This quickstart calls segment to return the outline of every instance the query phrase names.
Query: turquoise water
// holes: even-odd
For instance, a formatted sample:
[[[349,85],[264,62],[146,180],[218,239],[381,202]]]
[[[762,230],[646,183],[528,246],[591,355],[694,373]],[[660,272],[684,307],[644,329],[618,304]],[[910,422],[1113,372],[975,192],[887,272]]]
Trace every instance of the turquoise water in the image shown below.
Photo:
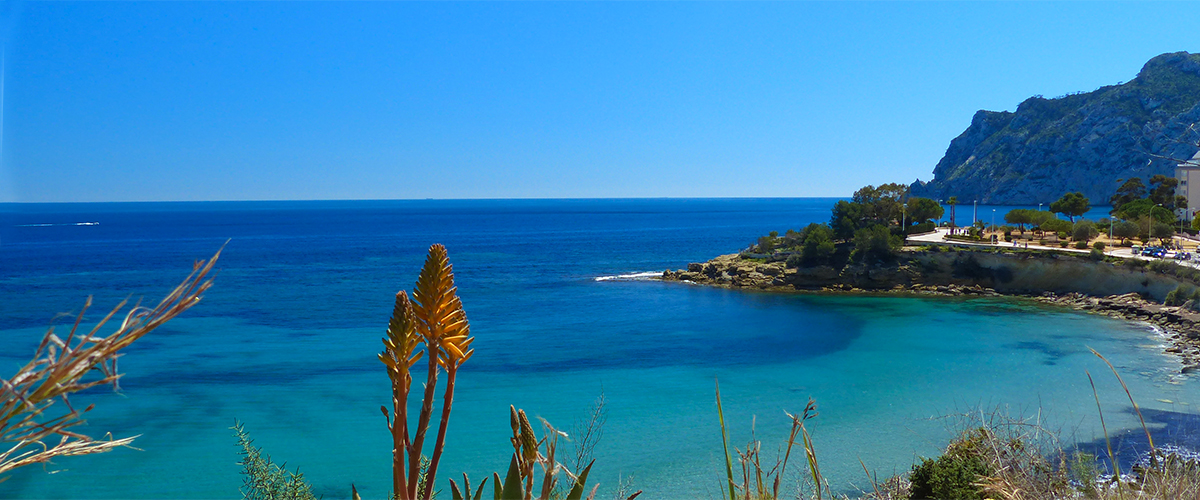
[[[719,378],[733,445],[743,449],[753,427],[769,458],[788,430],[784,410],[796,412],[813,396],[821,413],[811,424],[823,469],[836,490],[866,484],[858,460],[884,475],[908,469],[916,457],[933,455],[950,438],[944,415],[1007,404],[1012,413],[1041,414],[1045,423],[1086,444],[1101,436],[1085,369],[1095,375],[1109,428],[1131,429],[1136,423],[1124,394],[1088,345],[1110,356],[1162,438],[1188,443],[1199,391],[1149,327],[1015,300],[813,296],[743,292],[650,281],[596,280],[601,277],[673,268],[741,248],[758,235],[828,218],[829,200],[603,200],[23,205],[0,206],[0,340],[0,366],[10,373],[31,350],[53,313],[76,310],[88,292],[96,295],[98,310],[131,293],[154,298],[183,276],[192,258],[205,257],[229,238],[216,283],[204,303],[126,351],[121,394],[100,390],[76,400],[96,403],[87,431],[140,436],[133,450],[59,460],[54,476],[31,466],[0,485],[0,498],[226,498],[239,496],[238,455],[228,427],[238,418],[273,458],[299,468],[325,498],[346,498],[352,481],[367,498],[383,498],[390,482],[390,445],[379,406],[388,403],[388,381],[375,357],[396,289],[410,288],[429,242],[448,244],[478,352],[461,372],[440,483],[465,471],[475,479],[508,466],[509,403],[569,430],[603,390],[609,416],[592,478],[609,497],[619,475],[630,473],[647,498],[717,498],[723,462],[712,385]],[[98,226],[28,226],[88,221]]]

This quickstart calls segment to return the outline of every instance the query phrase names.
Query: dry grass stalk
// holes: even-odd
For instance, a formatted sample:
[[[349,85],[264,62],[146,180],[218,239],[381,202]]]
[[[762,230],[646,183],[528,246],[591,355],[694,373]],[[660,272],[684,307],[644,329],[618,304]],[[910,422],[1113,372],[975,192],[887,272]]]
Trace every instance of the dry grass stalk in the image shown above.
[[[393,407],[391,412],[382,407],[393,439],[393,487],[395,496],[403,500],[432,498],[434,481],[442,453],[454,395],[456,377],[459,367],[473,355],[469,326],[454,284],[453,271],[444,245],[435,244],[430,247],[427,258],[418,278],[411,302],[404,291],[398,293],[380,359],[385,365],[392,383]],[[415,430],[410,434],[408,427],[407,403],[412,381],[410,370],[423,355],[427,355],[428,365],[424,392]],[[433,414],[433,407],[439,370],[447,372],[447,379],[438,429],[427,469],[423,474],[420,465],[426,436]]]
[[[791,452],[799,437],[804,448],[806,457],[814,487],[814,497],[820,500],[827,496],[834,498],[820,472],[812,439],[804,423],[817,416],[815,401],[811,397],[800,415],[784,412],[791,420],[791,429],[781,458],[768,468],[763,467],[761,457],[761,442],[753,436],[754,426],[752,421],[752,436],[744,451],[735,448],[743,479],[739,485],[734,479],[731,455],[728,450],[726,429],[718,384],[716,388],[716,396],[723,443],[725,447],[727,482],[729,489],[729,500],[738,499],[738,490],[741,490],[741,498],[748,500],[780,499],[780,482],[786,472]]]
[[[210,260],[195,262],[192,273],[154,308],[141,307],[139,303],[126,312],[115,332],[105,337],[100,336],[102,330],[129,302],[122,301],[86,333],[79,331],[85,312],[92,305],[90,296],[64,339],[59,337],[51,326],[46,332],[31,361],[21,368],[15,376],[0,383],[0,446],[8,446],[0,454],[0,476],[18,467],[39,463],[49,463],[53,458],[105,452],[131,443],[137,436],[115,439],[110,434],[99,440],[70,429],[86,422],[83,417],[94,405],[78,410],[70,402],[69,395],[100,385],[110,385],[119,390],[117,362],[121,350],[196,304],[213,281],[207,277],[219,256],[219,250]],[[61,402],[67,413],[50,417],[49,410],[56,402]]]

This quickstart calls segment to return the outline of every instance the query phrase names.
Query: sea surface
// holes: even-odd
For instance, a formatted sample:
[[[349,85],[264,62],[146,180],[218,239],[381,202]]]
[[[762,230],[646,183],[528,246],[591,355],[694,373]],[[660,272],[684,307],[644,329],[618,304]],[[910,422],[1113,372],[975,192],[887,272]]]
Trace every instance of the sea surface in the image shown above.
[[[390,484],[390,440],[379,407],[390,403],[389,382],[377,357],[396,291],[411,289],[430,243],[447,245],[475,341],[475,356],[462,368],[438,486],[448,498],[448,479],[468,472],[473,482],[508,467],[511,404],[570,433],[603,394],[607,417],[590,481],[609,499],[623,476],[652,499],[719,498],[724,465],[714,389],[719,380],[732,446],[743,451],[753,435],[762,441],[764,460],[772,463],[789,427],[784,411],[799,412],[812,397],[820,414],[809,423],[823,472],[836,492],[869,487],[859,461],[882,476],[907,470],[918,458],[936,455],[967,416],[996,411],[1059,431],[1065,445],[1095,446],[1102,437],[1087,371],[1094,376],[1107,425],[1129,454],[1137,448],[1136,416],[1114,376],[1087,348],[1106,353],[1128,383],[1159,441],[1193,442],[1200,382],[1180,373],[1179,361],[1162,353],[1163,341],[1151,327],[1013,299],[919,298],[795,295],[725,290],[636,278],[745,248],[760,235],[828,220],[833,199],[750,199],[371,201],[49,204],[0,204],[0,376],[10,376],[30,357],[48,324],[64,329],[89,295],[95,300],[85,324],[127,297],[153,303],[187,275],[193,262],[222,249],[215,284],[202,303],[124,351],[120,393],[105,388],[72,398],[76,406],[95,404],[84,433],[138,436],[133,448],[20,469],[0,485],[0,498],[239,498],[239,455],[230,427],[239,420],[272,458],[302,472],[324,498],[348,498],[352,482],[366,498],[385,498]],[[796,487],[790,471],[784,488]]]

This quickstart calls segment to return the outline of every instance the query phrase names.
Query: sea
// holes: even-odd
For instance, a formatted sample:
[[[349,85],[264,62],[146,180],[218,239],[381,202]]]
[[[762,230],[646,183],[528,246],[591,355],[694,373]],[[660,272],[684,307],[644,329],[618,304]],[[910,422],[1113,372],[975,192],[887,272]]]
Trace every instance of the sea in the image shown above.
[[[822,473],[832,491],[852,493],[871,487],[864,467],[880,478],[907,471],[923,457],[936,456],[956,432],[981,419],[1019,421],[1056,433],[1064,448],[1102,449],[1103,438],[1090,373],[1109,434],[1124,457],[1144,450],[1145,438],[1129,400],[1111,371],[1089,348],[1105,354],[1130,388],[1157,442],[1195,445],[1200,383],[1164,350],[1164,338],[1153,327],[1012,298],[933,298],[768,293],[723,289],[648,279],[664,271],[744,249],[761,235],[828,221],[834,198],[763,199],[439,200],[0,204],[0,376],[11,377],[29,359],[47,328],[65,332],[90,295],[94,304],[82,319],[86,327],[124,299],[153,304],[190,272],[193,262],[221,251],[214,283],[200,304],[123,351],[119,392],[100,387],[71,398],[76,409],[94,405],[80,431],[93,436],[136,437],[132,447],[17,469],[0,484],[0,499],[236,498],[242,495],[241,457],[231,427],[239,421],[271,460],[303,475],[323,499],[349,498],[352,483],[365,498],[386,498],[390,485],[390,441],[381,406],[390,404],[390,385],[378,355],[397,290],[411,290],[430,244],[446,245],[474,338],[475,355],[462,367],[436,487],[448,499],[450,478],[504,475],[511,453],[510,404],[566,433],[559,443],[559,460],[573,464],[580,427],[602,398],[604,420],[588,485],[599,484],[598,498],[611,498],[623,483],[651,499],[721,499],[725,463],[715,390],[719,384],[731,454],[759,448],[763,464],[774,464],[786,441],[790,418],[813,400],[817,416],[807,421]],[[958,206],[955,214],[984,220],[1014,207]],[[785,492],[803,488],[807,471],[792,461],[782,482]]]

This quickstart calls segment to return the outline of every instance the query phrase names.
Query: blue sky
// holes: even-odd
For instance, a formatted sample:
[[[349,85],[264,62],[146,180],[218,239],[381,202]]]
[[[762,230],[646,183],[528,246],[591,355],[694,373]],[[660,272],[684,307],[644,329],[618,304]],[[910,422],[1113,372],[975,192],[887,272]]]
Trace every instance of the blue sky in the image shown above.
[[[1002,2],[596,3],[425,3],[207,2],[85,3],[3,1],[3,141],[0,202],[186,200],[637,197],[847,196],[860,185],[927,179],[951,140],[965,129],[976,109],[1011,110],[1029,95],[1055,96],[1130,80],[1148,59],[1163,52],[1199,51],[1191,3]]]

